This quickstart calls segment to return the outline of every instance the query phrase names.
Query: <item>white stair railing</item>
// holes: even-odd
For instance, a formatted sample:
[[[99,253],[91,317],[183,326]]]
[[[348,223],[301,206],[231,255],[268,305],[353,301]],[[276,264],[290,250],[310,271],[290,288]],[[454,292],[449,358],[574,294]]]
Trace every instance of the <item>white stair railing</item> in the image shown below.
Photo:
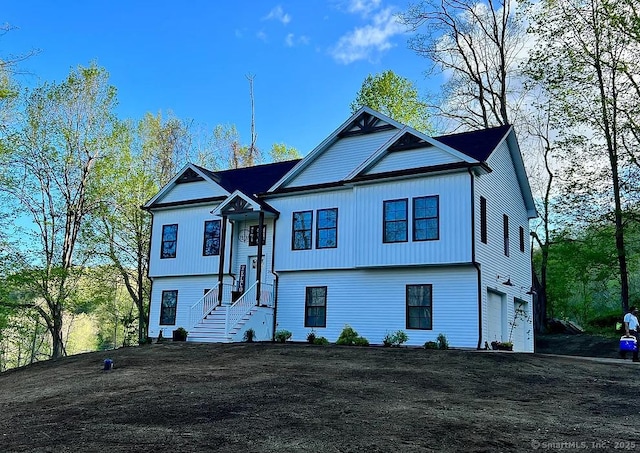
[[[190,307],[190,327],[193,327],[200,323],[205,317],[211,313],[218,304],[219,282],[200,299],[200,300]]]
[[[252,308],[256,306],[256,296],[258,281],[257,281],[247,289],[238,300],[237,300],[230,306],[228,308],[226,312],[225,325],[225,331],[228,336],[231,329],[233,329],[236,325],[246,314],[250,312]]]

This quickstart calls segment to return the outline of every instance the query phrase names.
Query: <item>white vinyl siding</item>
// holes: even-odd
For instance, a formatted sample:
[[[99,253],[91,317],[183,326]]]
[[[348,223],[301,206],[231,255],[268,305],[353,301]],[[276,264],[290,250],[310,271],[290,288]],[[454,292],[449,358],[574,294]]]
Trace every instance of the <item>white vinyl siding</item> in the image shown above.
[[[157,278],[153,280],[149,319],[149,337],[158,337],[159,329],[163,329],[163,337],[171,337],[171,332],[179,327],[183,327],[188,331],[190,328],[190,307],[200,300],[204,294],[204,290],[213,288],[217,282],[217,275],[202,276],[196,277],[175,277]],[[160,325],[160,315],[163,291],[178,290],[177,299],[176,316],[174,325]]]
[[[192,182],[176,184],[165,196],[158,200],[156,200],[156,203],[165,203],[183,201],[196,199],[216,197],[229,195],[226,191],[216,184],[208,181],[196,181]]]
[[[533,352],[533,336],[531,296],[526,294],[531,286],[531,276],[529,232],[529,221],[506,140],[491,155],[487,162],[493,172],[477,177],[475,183],[475,233],[476,261],[480,263],[482,271],[483,325],[483,343],[493,341],[497,331],[497,323],[501,323],[500,330],[503,341],[508,341],[509,328],[514,316],[513,307],[513,298],[518,298],[527,302],[528,320],[529,325],[525,330],[527,337],[521,343],[524,351]],[[487,227],[487,244],[481,242],[481,216],[480,197],[486,198]],[[509,217],[509,257],[504,254],[504,214]],[[503,298],[503,302],[500,321],[495,319],[498,315],[494,299],[499,296]],[[525,251],[521,253],[519,245],[519,227],[524,228],[525,244]],[[501,284],[509,278],[514,286]]]
[[[239,277],[240,269],[240,265],[246,265],[246,273],[245,290],[253,282],[249,282],[250,272],[250,268],[253,263],[248,261],[254,257],[257,259],[258,245],[253,246],[249,245],[248,234],[246,242],[238,239],[244,229],[247,234],[251,226],[258,225],[258,219],[235,222],[234,227],[233,259],[231,265],[226,262],[225,271],[230,267],[231,273]],[[274,279],[272,272],[273,234],[273,219],[267,218],[263,221],[266,228],[266,242],[262,247],[263,262],[262,265],[262,281],[268,283],[272,283]]]
[[[356,266],[377,266],[464,263],[471,262],[471,204],[470,175],[465,172],[366,185],[357,186],[355,203],[357,220]],[[421,241],[413,241],[412,198],[426,196],[439,196],[439,240]],[[407,198],[409,207],[408,220],[408,242],[383,243],[383,210],[384,200]]]
[[[477,343],[478,309],[477,284],[477,271],[471,266],[459,266],[451,268],[411,268],[300,272],[284,272],[280,274],[278,294],[277,329],[286,329],[293,333],[292,341],[304,341],[311,328],[305,327],[305,296],[307,287],[327,287],[326,312],[326,328],[313,327],[317,336],[324,336],[331,342],[335,342],[344,326],[348,324],[373,344],[381,344],[386,333],[403,329],[409,336],[408,345],[421,346],[427,341],[435,341],[439,333],[444,333],[452,347],[476,348]],[[432,285],[432,330],[406,329],[406,285]]]
[[[213,216],[210,212],[215,206],[210,205],[205,206],[182,208],[176,208],[169,210],[162,210],[155,212],[153,217],[152,236],[150,255],[149,272],[149,277],[187,275],[197,275],[217,273],[219,265],[219,255],[203,256],[204,224],[206,220],[221,220],[221,217]],[[162,234],[162,227],[169,224],[178,224],[178,230],[176,252],[176,258],[161,259],[160,254]],[[230,238],[230,226],[227,230],[227,238]],[[224,253],[228,256],[229,252],[229,246]]]
[[[460,159],[447,152],[432,146],[430,147],[401,151],[396,151],[388,153],[378,162],[371,168],[367,170],[365,174],[375,174],[393,171],[447,164],[449,163],[462,162]]]
[[[337,141],[326,150],[306,168],[290,182],[285,187],[296,187],[341,181],[368,158],[394,135],[397,134],[397,129],[392,130],[343,138]]]

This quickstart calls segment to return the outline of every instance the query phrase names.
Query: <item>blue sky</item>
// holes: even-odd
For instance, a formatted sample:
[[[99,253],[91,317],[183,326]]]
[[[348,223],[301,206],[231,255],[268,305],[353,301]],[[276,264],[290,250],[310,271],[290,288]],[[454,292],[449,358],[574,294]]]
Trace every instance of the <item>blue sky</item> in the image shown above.
[[[0,10],[0,23],[8,23],[16,28],[0,38],[0,55],[4,57],[39,49],[39,54],[25,61],[21,68],[33,75],[21,76],[22,83],[33,86],[43,81],[62,81],[73,67],[94,62],[110,71],[111,82],[118,90],[120,118],[140,119],[146,112],[171,111],[178,117],[212,129],[216,124],[236,124],[244,144],[250,142],[250,103],[248,74],[254,75],[255,115],[259,148],[266,152],[274,142],[296,147],[305,156],[350,115],[350,105],[366,76],[389,69],[413,81],[422,94],[438,88],[440,80],[424,77],[429,63],[407,48],[408,33],[392,16],[408,8],[408,0],[361,0],[221,1],[193,0],[181,2],[116,0],[72,1],[5,1]]]

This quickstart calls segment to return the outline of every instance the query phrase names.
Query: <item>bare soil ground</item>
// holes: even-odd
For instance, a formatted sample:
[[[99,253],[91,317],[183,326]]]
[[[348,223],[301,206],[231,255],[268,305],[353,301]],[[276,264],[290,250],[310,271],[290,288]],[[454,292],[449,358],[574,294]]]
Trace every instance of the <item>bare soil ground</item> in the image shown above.
[[[640,451],[639,364],[617,359],[596,359],[506,352],[444,351],[404,348],[317,346],[302,344],[258,344],[206,345],[186,343],[167,343],[80,355],[34,365],[0,374],[0,452],[208,452],[437,452],[576,451]],[[112,371],[101,371],[106,357],[116,364]]]

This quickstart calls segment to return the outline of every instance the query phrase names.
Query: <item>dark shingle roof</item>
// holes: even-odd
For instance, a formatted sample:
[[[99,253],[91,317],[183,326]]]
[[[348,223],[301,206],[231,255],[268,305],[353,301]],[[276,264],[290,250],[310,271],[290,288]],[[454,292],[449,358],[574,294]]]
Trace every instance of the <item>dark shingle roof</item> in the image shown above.
[[[231,193],[238,190],[247,195],[252,196],[265,192],[300,161],[298,160],[287,161],[236,169],[217,171],[211,171],[201,167],[197,167],[219,184],[226,190]]]
[[[444,144],[480,162],[484,162],[499,143],[511,127],[510,125],[505,125],[486,129],[442,136],[434,138]]]

